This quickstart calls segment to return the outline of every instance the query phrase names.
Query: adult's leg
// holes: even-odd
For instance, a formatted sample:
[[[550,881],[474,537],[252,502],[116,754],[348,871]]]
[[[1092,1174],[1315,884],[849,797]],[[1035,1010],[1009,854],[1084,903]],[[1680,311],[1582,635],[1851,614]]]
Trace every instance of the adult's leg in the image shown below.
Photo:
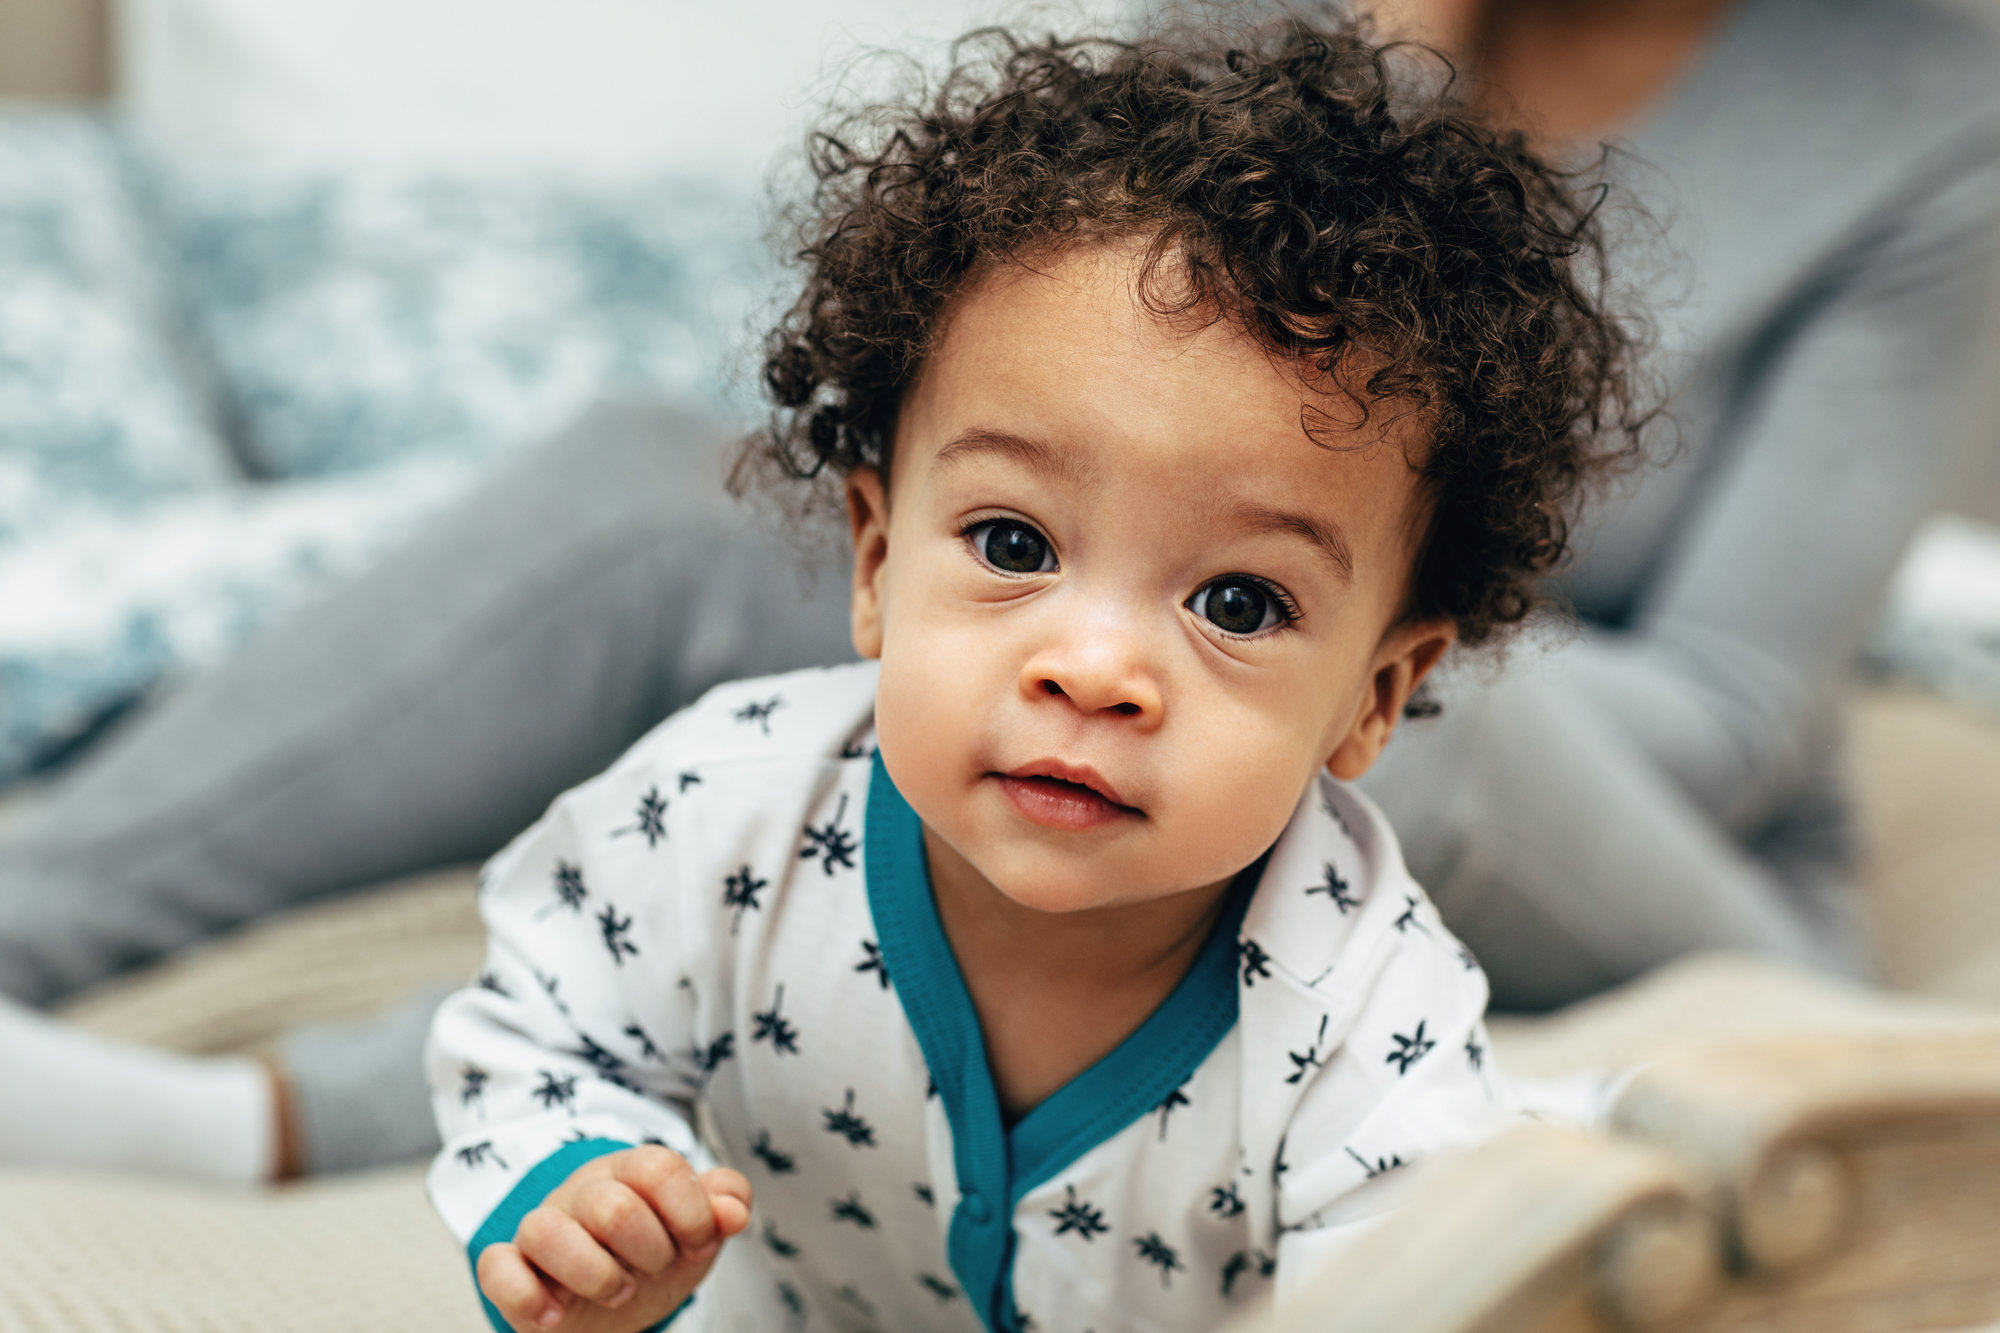
[[[0,992],[44,1003],[112,972],[299,901],[423,868],[487,855],[536,816],[556,793],[600,768],[653,723],[716,681],[850,656],[840,579],[809,588],[791,554],[720,495],[720,429],[658,403],[605,407],[501,475],[375,571],[292,616],[234,661],[145,711],[53,790],[29,820],[0,838]],[[434,1142],[420,1086],[421,999],[368,1025],[297,1035],[286,1045],[309,1169],[333,1169],[407,1156]]]
[[[720,679],[849,657],[843,590],[829,585],[810,595],[793,557],[721,495],[718,426],[663,405],[632,403],[601,409],[491,482],[370,573],[290,616],[232,661],[144,711],[62,781],[23,823],[0,836],[0,992],[37,1003],[290,904],[428,867],[484,857],[533,819],[554,795],[597,770],[672,709]]]
[[[1852,970],[1850,946],[1767,865],[1754,859],[1588,700],[1541,677],[1529,666],[1510,670],[1486,687],[1453,691],[1442,716],[1406,723],[1361,786],[1381,804],[1402,841],[1407,863],[1435,900],[1442,917],[1485,965],[1498,1008],[1533,1011],[1559,1006],[1631,978],[1678,955],[1708,947],[1746,950],[1826,968]]]

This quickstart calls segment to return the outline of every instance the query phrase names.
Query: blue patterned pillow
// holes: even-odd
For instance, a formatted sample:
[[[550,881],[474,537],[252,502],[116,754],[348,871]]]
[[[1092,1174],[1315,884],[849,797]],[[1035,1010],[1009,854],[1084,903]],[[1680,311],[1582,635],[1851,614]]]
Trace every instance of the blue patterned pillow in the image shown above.
[[[613,183],[419,175],[381,170],[337,175],[174,161],[156,167],[156,194],[179,258],[187,300],[234,398],[240,448],[259,470],[275,476],[323,475],[414,457],[486,458],[556,428],[607,393],[646,389],[695,396],[730,411],[730,376],[767,271],[754,200],[724,190],[665,180]]]
[[[359,569],[381,549],[463,491],[476,470],[464,464],[418,463],[347,477],[278,484],[245,484],[156,502],[124,515],[80,515],[32,541],[0,549],[0,784],[31,770],[89,735],[99,720],[169,676],[188,672],[224,657],[279,612],[328,581]]]
[[[96,117],[74,113],[12,111],[0,115],[0,549],[67,522],[80,513],[118,513],[162,497],[223,485],[238,473],[202,395],[176,347],[177,330],[154,248],[130,190],[124,156],[116,136]]]

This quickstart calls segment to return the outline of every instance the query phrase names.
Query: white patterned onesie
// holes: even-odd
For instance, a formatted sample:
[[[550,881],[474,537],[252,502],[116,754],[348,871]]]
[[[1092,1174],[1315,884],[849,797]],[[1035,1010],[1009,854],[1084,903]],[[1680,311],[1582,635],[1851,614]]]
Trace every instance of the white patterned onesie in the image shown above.
[[[567,794],[487,867],[480,894],[491,937],[486,973],[441,1008],[426,1061],[446,1146],[429,1173],[431,1198],[474,1260],[586,1160],[645,1140],[745,1172],[756,1192],[752,1220],[673,1322],[681,1330],[1035,1330],[1074,1333],[1208,1328],[1307,1269],[1372,1211],[1371,1178],[1491,1130],[1503,1091],[1484,1054],[1485,979],[1405,871],[1394,838],[1366,798],[1325,776],[1315,782],[1258,871],[1245,872],[1191,970],[1158,1010],[1111,1053],[1011,1125],[1002,1117],[972,1003],[932,904],[919,822],[873,753],[874,666],[860,664],[724,685],[653,731],[604,774]]]

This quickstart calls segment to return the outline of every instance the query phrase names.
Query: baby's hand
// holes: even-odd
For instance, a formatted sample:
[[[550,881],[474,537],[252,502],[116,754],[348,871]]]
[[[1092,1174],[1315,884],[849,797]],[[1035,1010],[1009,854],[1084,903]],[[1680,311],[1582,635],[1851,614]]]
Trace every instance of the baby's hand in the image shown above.
[[[567,1333],[619,1333],[648,1328],[676,1310],[705,1277],[724,1241],[748,1225],[751,1191],[747,1180],[734,1170],[718,1169],[697,1176],[684,1158],[662,1147],[644,1146],[601,1156],[581,1167],[521,1221],[513,1242],[490,1245],[478,1257],[477,1274],[480,1289],[518,1333],[537,1333],[559,1326]]]

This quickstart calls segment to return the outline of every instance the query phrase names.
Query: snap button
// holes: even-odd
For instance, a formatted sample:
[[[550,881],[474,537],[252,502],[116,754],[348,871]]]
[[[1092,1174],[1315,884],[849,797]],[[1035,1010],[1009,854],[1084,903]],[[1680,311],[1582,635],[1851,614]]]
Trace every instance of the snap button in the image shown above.
[[[962,1206],[974,1223],[984,1224],[991,1219],[992,1210],[986,1198],[980,1193],[969,1191],[962,1195]]]

